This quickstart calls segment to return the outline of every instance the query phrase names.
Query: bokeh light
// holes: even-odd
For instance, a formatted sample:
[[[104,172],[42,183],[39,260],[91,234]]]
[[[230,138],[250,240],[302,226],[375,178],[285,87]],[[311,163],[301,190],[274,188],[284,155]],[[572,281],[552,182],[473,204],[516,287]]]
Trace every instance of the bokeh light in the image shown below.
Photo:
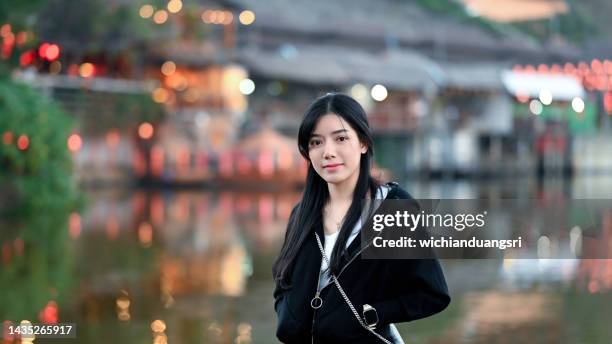
[[[162,88],[158,88],[153,91],[152,96],[153,100],[157,103],[163,103],[167,101],[169,97],[168,91],[166,89]]]
[[[552,102],[553,98],[552,94],[549,90],[545,89],[544,89],[539,92],[539,98],[540,102],[544,105],[550,105]]]
[[[139,137],[146,140],[152,138],[152,137],[154,133],[154,128],[152,124],[147,122],[144,122],[139,125],[138,130]]]
[[[154,11],[154,7],[148,4],[146,4],[140,7],[139,14],[142,18],[149,18],[153,15]]]
[[[161,67],[161,71],[164,75],[168,76],[173,74],[176,70],[176,64],[172,61],[167,61],[163,63]]]
[[[183,5],[182,1],[180,0],[172,0],[168,2],[167,7],[168,11],[171,13],[177,13],[182,9]]]
[[[82,141],[81,136],[75,133],[71,135],[70,135],[67,141],[68,148],[71,152],[75,152],[79,151],[82,146]]]
[[[542,103],[539,100],[535,99],[534,99],[530,102],[529,107],[529,108],[532,114],[536,115],[540,115],[542,113],[543,109]]]
[[[249,10],[243,10],[239,15],[239,20],[241,24],[246,25],[251,25],[255,20],[255,14],[253,11]]]
[[[380,102],[386,99],[388,95],[388,91],[387,91],[386,87],[380,84],[377,84],[372,87],[371,91],[371,95],[373,99]]]
[[[17,140],[17,145],[18,149],[23,151],[27,149],[28,149],[30,142],[29,138],[27,135],[23,134],[19,136]]]
[[[241,93],[245,95],[249,95],[253,93],[255,89],[255,83],[250,79],[247,78],[240,81],[239,85],[239,89]]]
[[[585,104],[581,97],[574,97],[572,100],[571,105],[573,110],[577,113],[581,113],[583,112],[585,108]]]
[[[164,10],[159,10],[154,14],[153,19],[153,21],[157,24],[162,24],[166,22],[168,18],[168,12]]]
[[[88,78],[93,76],[95,73],[95,68],[93,64],[88,62],[80,65],[79,70],[79,75],[84,78]]]

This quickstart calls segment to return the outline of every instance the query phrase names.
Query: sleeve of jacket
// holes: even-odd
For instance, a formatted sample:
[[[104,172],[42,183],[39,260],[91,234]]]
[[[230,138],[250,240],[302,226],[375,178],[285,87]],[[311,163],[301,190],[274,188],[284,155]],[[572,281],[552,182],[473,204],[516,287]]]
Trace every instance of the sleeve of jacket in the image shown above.
[[[450,298],[444,276],[439,263],[436,259],[412,259],[408,260],[393,260],[389,262],[389,272],[392,276],[388,283],[392,284],[389,289],[397,296],[371,305],[376,309],[381,324],[397,323],[406,322],[426,317],[444,310],[450,302]]]

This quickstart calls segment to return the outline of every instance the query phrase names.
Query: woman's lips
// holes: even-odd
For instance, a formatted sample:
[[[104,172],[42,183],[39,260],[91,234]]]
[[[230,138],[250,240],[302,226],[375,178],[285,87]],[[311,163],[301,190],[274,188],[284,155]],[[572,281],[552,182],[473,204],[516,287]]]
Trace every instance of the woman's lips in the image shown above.
[[[339,164],[330,164],[323,166],[324,169],[329,170],[334,170],[341,166],[342,165],[344,164],[341,163],[337,163]]]

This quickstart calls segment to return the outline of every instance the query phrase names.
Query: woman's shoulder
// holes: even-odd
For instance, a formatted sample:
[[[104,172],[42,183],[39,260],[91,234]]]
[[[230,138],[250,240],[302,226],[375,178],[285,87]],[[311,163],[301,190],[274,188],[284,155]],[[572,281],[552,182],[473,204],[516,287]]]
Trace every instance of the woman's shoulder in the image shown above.
[[[389,191],[387,195],[387,199],[400,199],[413,200],[413,198],[408,191],[403,188],[396,182],[388,182],[382,185],[389,188]]]

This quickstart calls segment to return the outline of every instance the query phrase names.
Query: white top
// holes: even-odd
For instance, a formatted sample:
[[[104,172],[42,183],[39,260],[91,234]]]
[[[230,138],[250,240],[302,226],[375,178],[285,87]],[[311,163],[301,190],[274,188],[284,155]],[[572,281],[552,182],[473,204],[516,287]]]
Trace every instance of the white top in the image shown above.
[[[324,248],[325,254],[329,261],[340,231],[337,231],[331,234],[325,234]],[[330,278],[329,271],[327,271],[328,265],[326,259],[322,259],[320,271],[321,277],[319,281],[319,289],[321,289],[330,282]],[[361,217],[354,227],[346,243],[346,248],[350,247],[349,246],[359,233],[362,225],[361,222]],[[390,189],[391,188],[385,185],[381,185],[377,191],[375,199],[385,199]]]

